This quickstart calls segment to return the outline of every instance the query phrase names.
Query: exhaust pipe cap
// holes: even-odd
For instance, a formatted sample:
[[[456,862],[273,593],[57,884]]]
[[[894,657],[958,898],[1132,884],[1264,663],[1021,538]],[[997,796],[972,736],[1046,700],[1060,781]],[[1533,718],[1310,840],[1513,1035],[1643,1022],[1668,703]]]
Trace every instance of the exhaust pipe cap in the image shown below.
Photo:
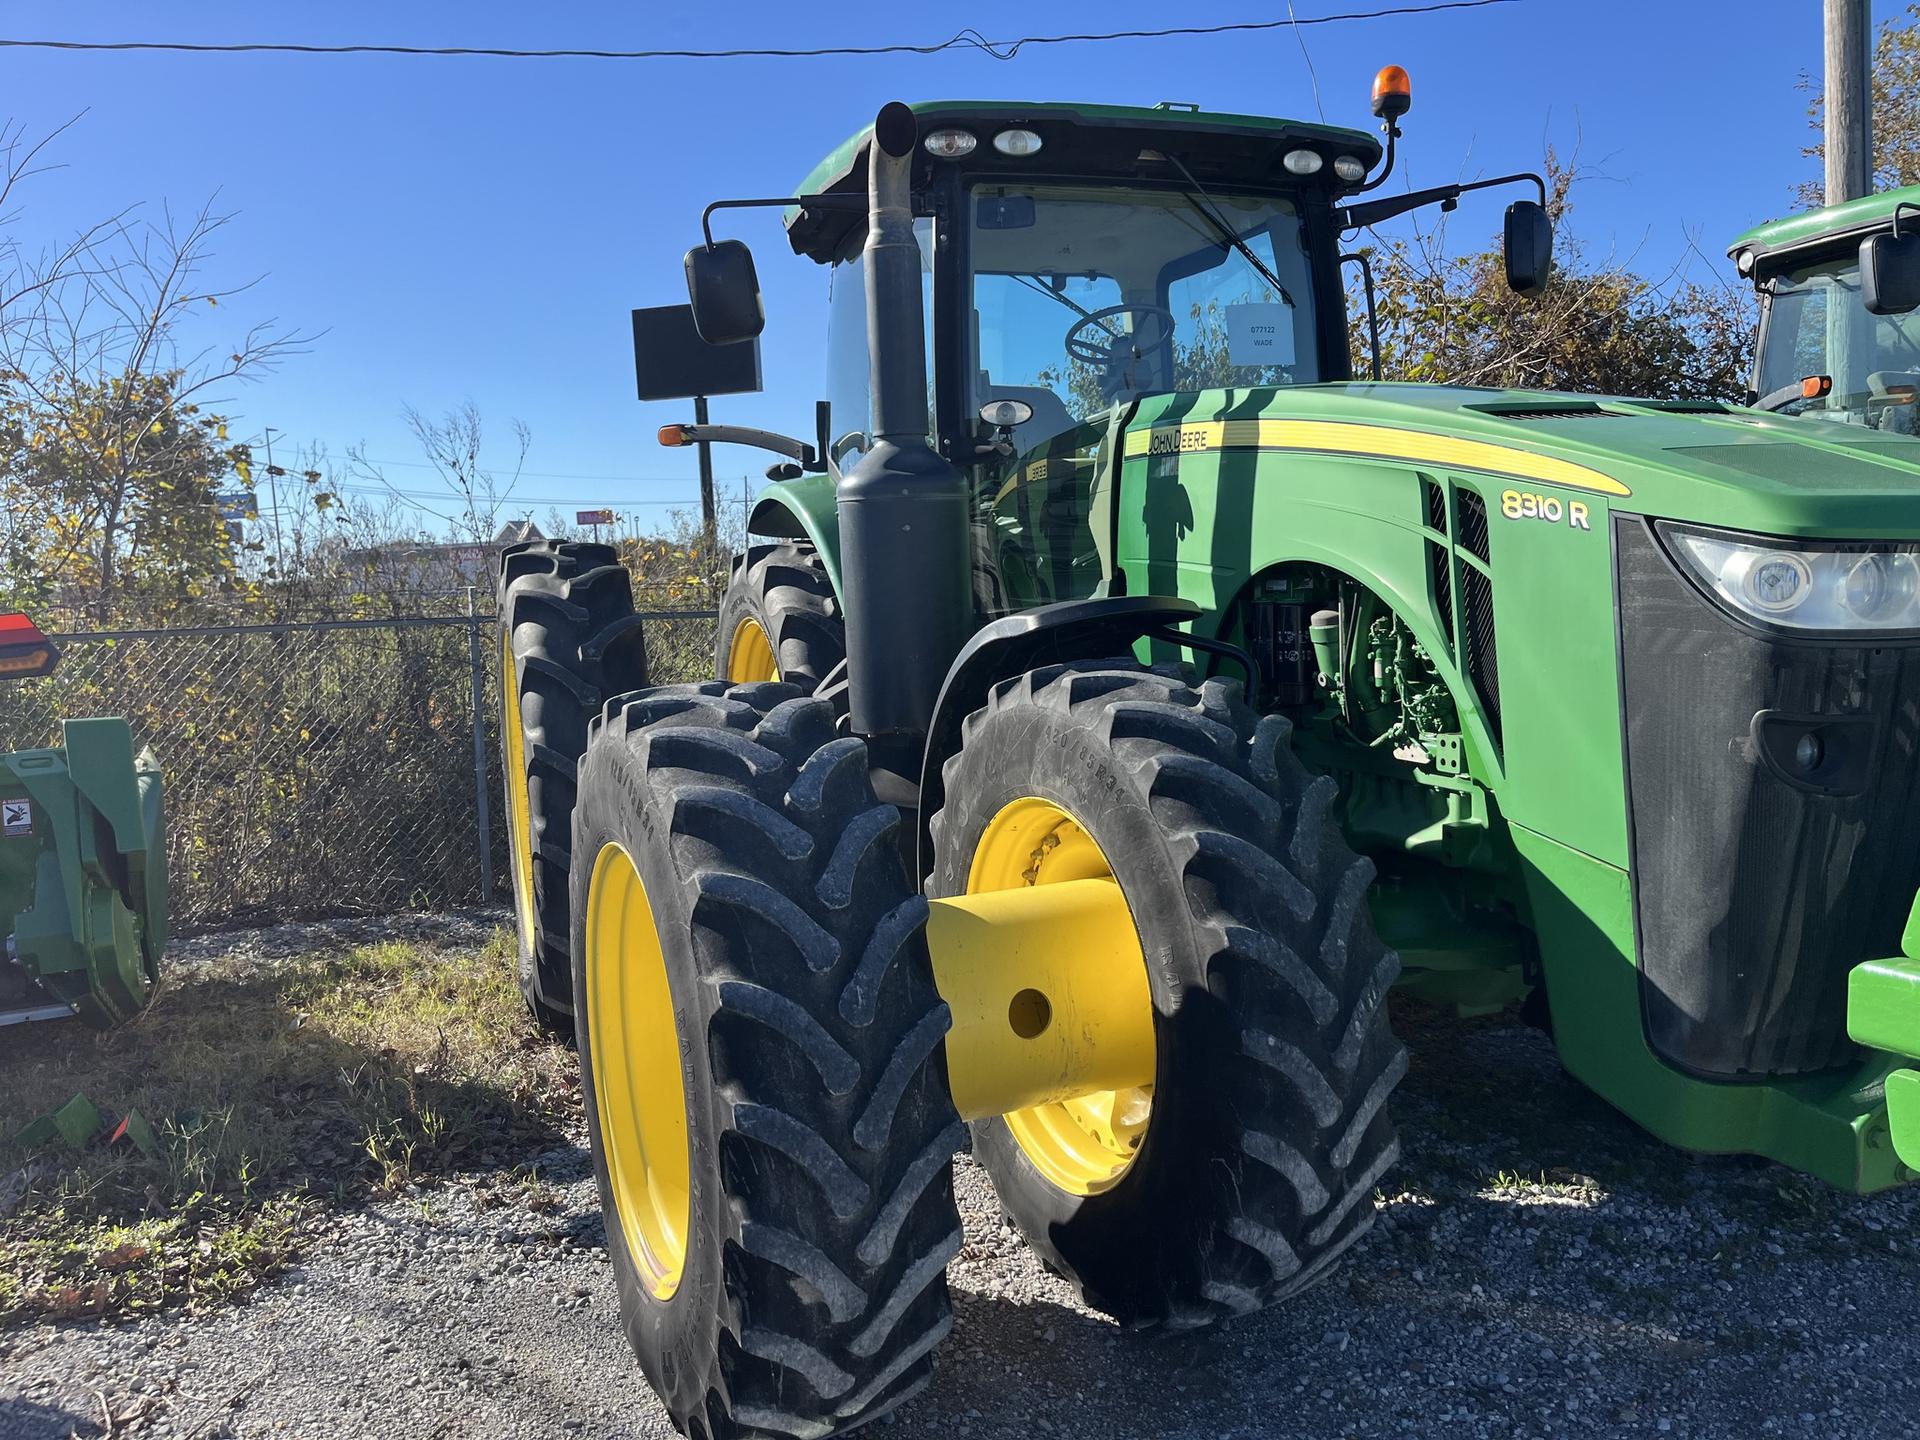
[[[917,119],[910,107],[900,101],[886,103],[879,112],[874,127],[874,142],[885,153],[894,157],[904,157],[912,152],[918,137]]]

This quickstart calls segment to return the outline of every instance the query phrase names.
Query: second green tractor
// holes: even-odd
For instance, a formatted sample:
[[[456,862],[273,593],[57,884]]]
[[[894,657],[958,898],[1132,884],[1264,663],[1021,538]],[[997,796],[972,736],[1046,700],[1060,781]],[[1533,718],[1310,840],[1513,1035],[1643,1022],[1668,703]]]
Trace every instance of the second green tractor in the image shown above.
[[[1473,1012],[1524,1002],[1579,1079],[1657,1135],[1690,1150],[1763,1154],[1855,1191],[1909,1181],[1920,1155],[1920,928],[1909,924],[1920,869],[1920,440],[1728,406],[1354,381],[1341,236],[1479,185],[1370,198],[1391,169],[1408,87],[1390,67],[1373,97],[1386,134],[1173,107],[951,102],[884,108],[783,202],[791,248],[831,277],[824,399],[804,440],[709,425],[667,427],[670,443],[758,443],[778,452],[720,620],[716,681],[648,688],[624,573],[596,546],[536,544],[503,557],[504,711],[517,901],[532,1001],[576,1034],[624,1326],[672,1420],[691,1436],[830,1435],[880,1416],[922,1386],[952,1319],[943,1271],[962,1241],[949,1162],[969,1144],[1028,1243],[1091,1304],[1130,1326],[1190,1329],[1254,1311],[1314,1284],[1368,1228],[1397,1151],[1390,1101],[1408,1065],[1384,1004],[1395,984]],[[692,314],[705,344],[745,344],[762,323],[752,257],[712,232],[687,258]],[[1534,191],[1505,212],[1507,279],[1526,294],[1547,284],[1552,236]]]

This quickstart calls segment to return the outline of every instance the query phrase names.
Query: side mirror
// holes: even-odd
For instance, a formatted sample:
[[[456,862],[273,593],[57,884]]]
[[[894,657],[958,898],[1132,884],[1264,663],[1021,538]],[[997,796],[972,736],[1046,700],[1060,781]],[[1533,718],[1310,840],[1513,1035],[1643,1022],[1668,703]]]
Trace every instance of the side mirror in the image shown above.
[[[722,345],[755,338],[764,331],[764,311],[752,254],[744,242],[730,239],[695,247],[686,253],[685,265],[690,305],[699,338],[711,345]]]
[[[1551,274],[1553,237],[1551,222],[1544,207],[1536,201],[1520,200],[1510,204],[1505,213],[1504,244],[1503,250],[1507,283],[1516,294],[1534,296],[1544,292]]]
[[[1920,307],[1920,231],[1904,233],[1883,233],[1870,236],[1862,242],[1859,252],[1860,289],[1864,310],[1875,316],[1903,315]]]

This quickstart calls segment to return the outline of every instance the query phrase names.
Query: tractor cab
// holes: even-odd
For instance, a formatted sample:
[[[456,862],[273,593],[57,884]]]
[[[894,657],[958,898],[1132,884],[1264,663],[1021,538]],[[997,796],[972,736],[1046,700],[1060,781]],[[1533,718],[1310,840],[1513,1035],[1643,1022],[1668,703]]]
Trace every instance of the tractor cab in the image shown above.
[[[984,620],[1054,601],[1101,594],[1112,568],[1101,557],[1099,462],[1144,400],[1215,395],[1253,415],[1275,390],[1351,379],[1345,267],[1365,260],[1342,252],[1341,233],[1484,185],[1538,180],[1525,175],[1361,202],[1388,177],[1410,92],[1405,72],[1389,66],[1374,86],[1386,144],[1363,131],[1165,104],[1151,108],[947,101],[912,107],[919,129],[910,182],[925,324],[929,441],[967,480],[973,508],[975,614]],[[794,251],[831,268],[823,467],[847,475],[873,445],[865,200],[872,130],[852,136],[805,179],[786,222]],[[1510,273],[1522,289],[1543,284],[1552,245],[1542,205],[1522,200],[1509,213]]]
[[[1775,221],[1742,235],[1729,250],[1741,274],[1753,282],[1760,298],[1762,319],[1751,389],[1754,402],[1763,409],[1822,418],[1904,435],[1920,434],[1920,186],[1911,186]]]
[[[1174,109],[1132,110],[947,104],[920,108],[923,136],[913,178],[929,310],[935,433],[942,453],[964,467],[1002,468],[1006,452],[1025,453],[1148,393],[1300,383],[1345,376],[1347,347],[1333,210],[1380,159],[1380,145],[1366,134],[1252,118],[1201,116]],[[847,211],[800,209],[788,226],[796,250],[832,266],[829,398],[838,416],[863,418],[868,410],[863,226]],[[801,188],[830,197],[864,185],[859,145],[828,160]],[[997,424],[982,413],[1008,401],[1022,409],[1016,424]],[[835,444],[837,464],[865,446]]]

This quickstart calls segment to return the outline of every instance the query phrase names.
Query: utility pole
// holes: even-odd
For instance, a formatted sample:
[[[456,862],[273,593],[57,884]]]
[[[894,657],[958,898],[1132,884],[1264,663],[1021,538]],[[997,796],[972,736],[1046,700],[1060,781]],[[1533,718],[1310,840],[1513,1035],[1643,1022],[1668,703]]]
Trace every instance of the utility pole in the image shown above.
[[[272,516],[275,556],[280,578],[284,578],[286,573],[282,531],[283,517],[279,507],[277,481],[275,477],[271,446],[275,429],[267,426],[263,431],[266,466],[265,477],[269,494],[269,508]]]
[[[1873,182],[1871,119],[1871,78],[1872,32],[1869,0],[1824,0],[1824,147],[1826,204],[1832,205],[1870,194]]]
[[[709,556],[714,552],[716,541],[716,500],[710,442],[702,441],[697,446],[698,470],[705,542]],[[704,426],[708,423],[708,403],[705,395],[694,398],[695,425]]]

